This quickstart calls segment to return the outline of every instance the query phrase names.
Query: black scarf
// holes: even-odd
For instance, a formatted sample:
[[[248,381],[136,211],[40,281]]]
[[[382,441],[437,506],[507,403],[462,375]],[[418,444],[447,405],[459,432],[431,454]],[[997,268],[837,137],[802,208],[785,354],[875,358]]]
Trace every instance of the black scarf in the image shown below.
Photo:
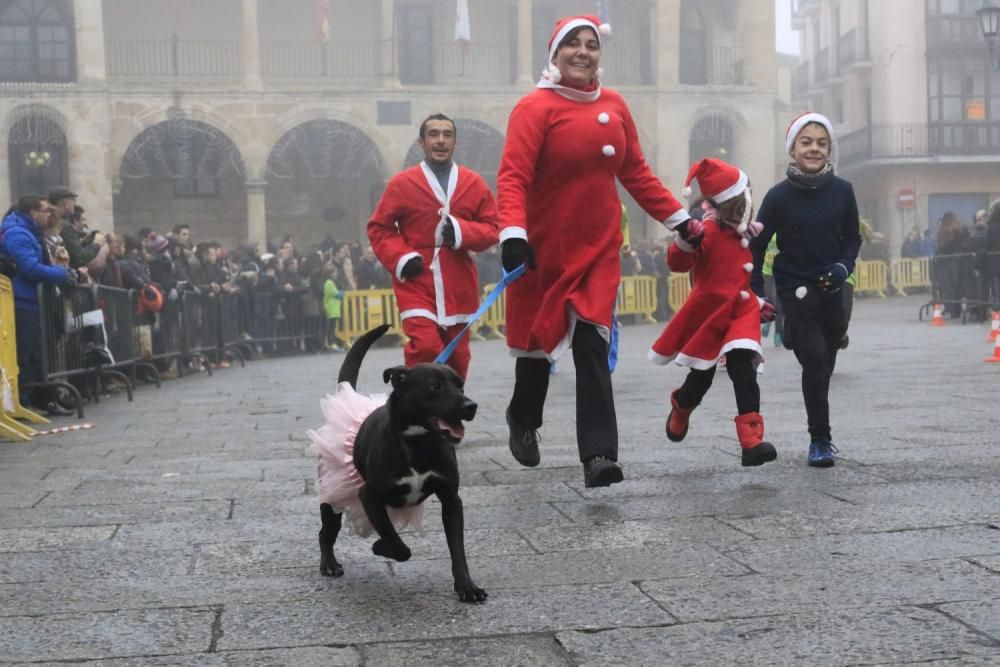
[[[805,190],[816,190],[827,186],[832,180],[834,176],[834,172],[833,165],[828,162],[824,168],[818,172],[810,173],[805,172],[798,168],[794,161],[788,164],[786,172],[786,176],[791,183],[796,187]]]

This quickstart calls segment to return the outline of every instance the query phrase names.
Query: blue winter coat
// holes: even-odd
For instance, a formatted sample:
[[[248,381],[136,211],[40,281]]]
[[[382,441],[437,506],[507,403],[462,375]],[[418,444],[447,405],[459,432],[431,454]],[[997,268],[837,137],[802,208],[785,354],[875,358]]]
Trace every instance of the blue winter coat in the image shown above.
[[[13,259],[17,267],[17,273],[12,280],[16,309],[38,311],[37,285],[42,282],[61,284],[69,283],[72,277],[66,268],[51,265],[45,252],[43,241],[35,221],[27,215],[14,211],[5,218],[0,226],[0,254],[7,255]]]

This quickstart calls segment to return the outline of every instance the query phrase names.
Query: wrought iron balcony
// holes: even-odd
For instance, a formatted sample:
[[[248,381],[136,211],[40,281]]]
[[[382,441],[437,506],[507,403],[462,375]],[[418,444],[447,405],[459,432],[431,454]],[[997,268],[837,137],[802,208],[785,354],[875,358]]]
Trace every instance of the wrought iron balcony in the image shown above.
[[[749,81],[746,73],[743,49],[738,47],[716,47],[710,48],[686,50],[682,52],[680,64],[680,83],[691,85],[726,85],[730,86],[749,85]]]
[[[109,40],[107,44],[108,75],[112,78],[131,79],[182,78],[189,79],[214,79],[237,78],[243,74],[243,62],[240,42],[235,40],[227,41],[182,40],[174,38],[161,40]]]
[[[1000,122],[954,122],[950,123],[880,125],[866,127],[843,136],[838,142],[840,167],[856,167],[872,161],[923,161],[937,157],[995,156],[1000,154]]]
[[[983,48],[980,24],[975,16],[927,16],[926,21],[926,37],[927,47],[929,51],[940,49],[952,50],[956,49],[973,49],[977,50]]]
[[[855,68],[871,65],[870,56],[868,52],[867,40],[863,39],[864,35],[857,28],[853,28],[839,37],[838,44],[838,64],[841,72],[843,73]]]

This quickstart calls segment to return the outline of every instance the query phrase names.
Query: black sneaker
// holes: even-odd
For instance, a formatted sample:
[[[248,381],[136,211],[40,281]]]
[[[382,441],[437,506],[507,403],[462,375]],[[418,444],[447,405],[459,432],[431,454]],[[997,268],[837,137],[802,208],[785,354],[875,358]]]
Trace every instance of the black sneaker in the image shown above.
[[[623,481],[623,473],[620,467],[616,462],[601,456],[597,456],[584,461],[584,468],[585,484],[586,488],[605,487]]]
[[[506,419],[509,429],[509,447],[512,454],[517,461],[527,467],[537,467],[540,462],[540,454],[538,444],[540,438],[536,429],[522,429],[512,422],[508,408],[506,415]]]
[[[69,409],[64,407],[58,402],[53,400],[46,403],[42,409],[51,416],[70,416],[76,414],[76,410]]]

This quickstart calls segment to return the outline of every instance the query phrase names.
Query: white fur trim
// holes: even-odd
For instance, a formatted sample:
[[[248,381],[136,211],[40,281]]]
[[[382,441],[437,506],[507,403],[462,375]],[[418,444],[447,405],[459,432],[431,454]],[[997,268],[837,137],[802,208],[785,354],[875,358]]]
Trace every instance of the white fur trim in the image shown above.
[[[692,196],[693,192],[691,187],[689,186],[685,186],[682,190],[682,196],[686,199],[690,199]]]
[[[473,313],[440,316],[427,309],[418,308],[405,310],[400,313],[400,320],[403,320],[416,317],[422,317],[433,321],[443,327],[466,323],[471,320]]]
[[[741,238],[740,243],[741,247],[744,248],[748,248],[749,244],[749,239],[745,238]]]
[[[720,204],[733,198],[745,191],[749,180],[747,175],[741,170],[739,172],[740,175],[736,183],[723,191],[719,193],[711,194],[706,193],[706,196],[710,196],[715,201]]]
[[[748,300],[750,295],[748,291],[744,290],[741,290],[739,294],[742,301],[743,300]]]
[[[601,112],[598,116],[597,119],[600,124],[608,124],[610,120],[609,114],[605,112]]]
[[[402,269],[409,260],[415,257],[421,257],[420,253],[416,252],[405,253],[398,261],[395,270],[395,277],[401,282],[406,282],[406,279],[402,277]]]
[[[453,248],[455,250],[461,249],[463,238],[461,228],[458,219],[451,215],[448,216],[452,223],[454,231],[455,237],[455,242]]]
[[[670,357],[659,354],[652,350],[648,353],[647,358],[655,364],[664,365],[673,360],[677,365],[700,370],[709,370],[716,366],[727,352],[736,349],[748,349],[754,352],[759,359],[763,359],[762,350],[759,342],[752,339],[734,339],[725,343],[716,358],[712,359],[697,358],[680,352]]]
[[[748,262],[743,265],[743,268],[745,272],[749,273],[753,271],[753,263]]]
[[[674,244],[681,250],[687,253],[693,253],[696,249],[679,236],[674,239]]]
[[[527,240],[526,228],[512,226],[502,229],[499,235],[499,242],[502,243],[507,240],[515,238]]]
[[[605,156],[609,157],[613,157],[616,152],[615,147],[609,144],[602,147],[602,152]]]
[[[673,230],[681,223],[693,218],[686,209],[682,207],[672,214],[665,220],[661,221],[668,229]]]
[[[837,145],[832,122],[827,117],[822,114],[814,112],[807,112],[794,119],[787,130],[785,139],[786,153],[790,153],[793,145],[798,135],[805,126],[810,123],[818,123],[827,129],[830,139],[830,148],[829,161],[836,166],[837,154]]]

